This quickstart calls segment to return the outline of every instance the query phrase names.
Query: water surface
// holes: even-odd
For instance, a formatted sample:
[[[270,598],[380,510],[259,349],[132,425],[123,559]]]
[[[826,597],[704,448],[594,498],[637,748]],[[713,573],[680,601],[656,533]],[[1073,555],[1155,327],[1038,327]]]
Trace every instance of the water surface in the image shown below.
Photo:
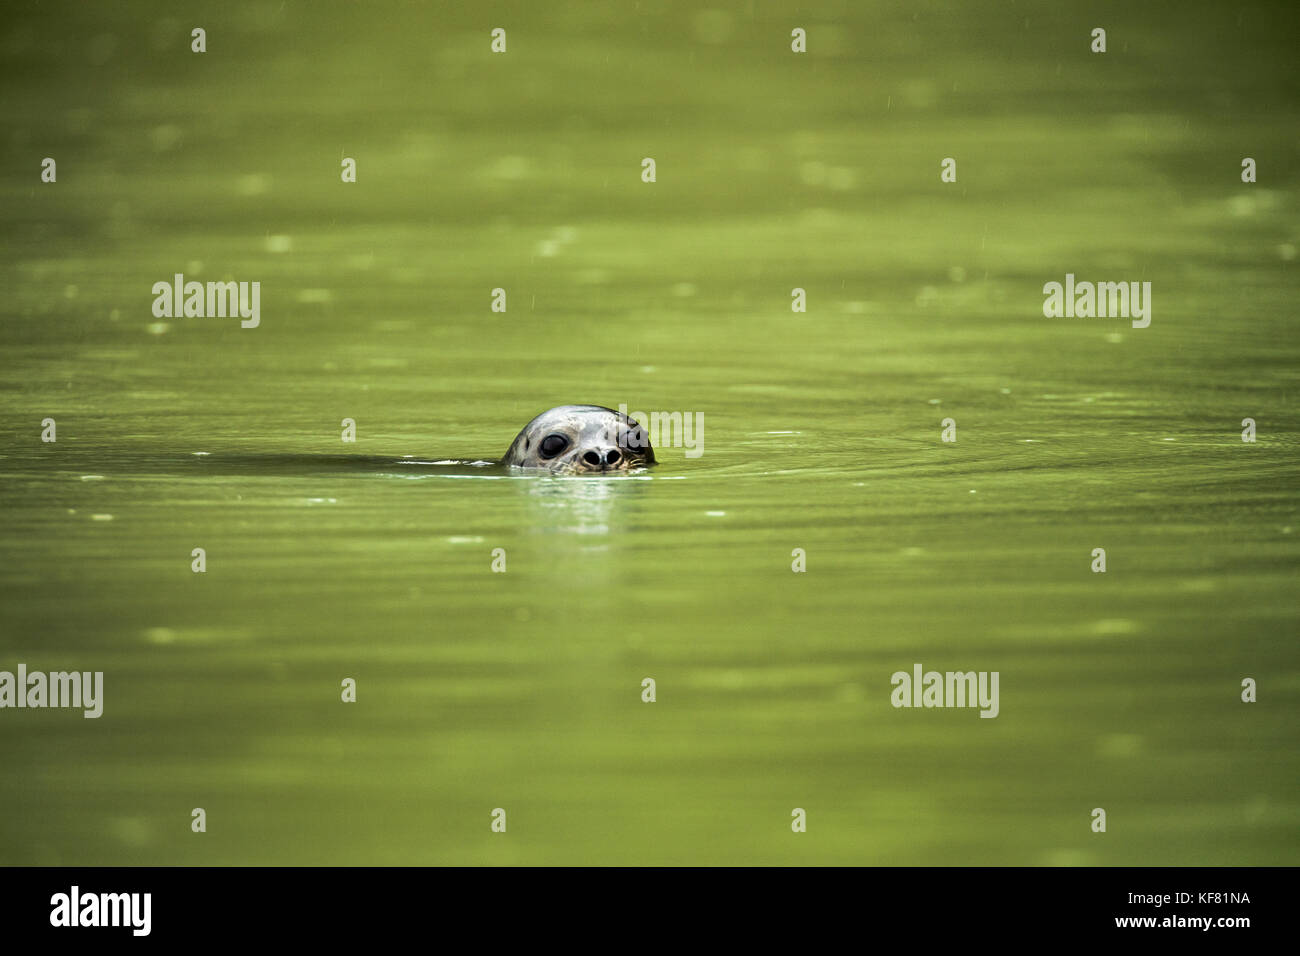
[[[6,20],[0,395],[0,668],[103,670],[106,712],[0,711],[0,862],[53,864],[424,863],[1294,864],[1299,840],[1297,608],[1296,82],[1292,25],[1259,8],[1107,6],[1110,53],[1087,53],[1087,22],[1050,4],[831,6],[815,20],[762,5],[496,5],[510,52],[491,58],[484,18],[447,7],[248,3],[205,13],[210,52],[188,53],[189,22],[170,5],[44,6]],[[660,466],[637,477],[551,479],[427,462],[499,458],[523,423],[550,405],[584,403],[704,413],[704,455],[659,447]],[[1042,285],[1065,276],[1153,282],[1153,324],[1042,317]],[[152,316],[150,286],[175,274],[262,282],[262,323]],[[1000,715],[890,707],[891,673],[925,668],[1000,672]],[[810,19],[807,58],[788,53],[789,28]],[[58,157],[58,184],[37,181],[42,156]],[[1259,160],[1260,183],[1239,182],[1241,156]],[[358,157],[358,183],[339,183],[343,155]],[[958,157],[958,183],[938,182],[943,156]],[[1259,680],[1259,703],[1239,701],[1242,677]],[[658,182],[640,182],[642,157],[657,158]],[[808,313],[789,311],[793,287],[808,290]],[[207,834],[189,831],[193,807],[208,811]],[[1108,811],[1107,834],[1089,831],[1093,807]],[[495,807],[507,808],[508,833],[489,832]],[[794,807],[807,809],[808,833],[790,832]],[[489,311],[495,287],[508,289],[507,313]],[[57,419],[57,443],[39,441],[43,418]],[[357,680],[357,703],[339,702],[343,678]],[[1241,442],[1244,417],[1258,420],[1258,442]]]

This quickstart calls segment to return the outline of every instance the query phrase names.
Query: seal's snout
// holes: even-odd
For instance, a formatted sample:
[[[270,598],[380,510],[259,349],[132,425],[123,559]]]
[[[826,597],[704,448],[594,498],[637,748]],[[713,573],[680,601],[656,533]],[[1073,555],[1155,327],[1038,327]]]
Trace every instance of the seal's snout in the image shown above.
[[[622,453],[616,448],[594,449],[586,451],[582,456],[582,461],[596,471],[619,467],[623,457]]]

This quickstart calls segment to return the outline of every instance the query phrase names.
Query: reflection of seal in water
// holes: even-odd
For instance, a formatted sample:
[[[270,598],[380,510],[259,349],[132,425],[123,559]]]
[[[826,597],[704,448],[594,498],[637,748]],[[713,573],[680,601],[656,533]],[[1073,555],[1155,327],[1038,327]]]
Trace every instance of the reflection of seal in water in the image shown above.
[[[512,443],[502,460],[502,465],[544,470],[557,474],[607,474],[655,464],[654,453],[645,430],[640,424],[617,411],[597,405],[567,405],[553,408],[539,415],[526,425]]]

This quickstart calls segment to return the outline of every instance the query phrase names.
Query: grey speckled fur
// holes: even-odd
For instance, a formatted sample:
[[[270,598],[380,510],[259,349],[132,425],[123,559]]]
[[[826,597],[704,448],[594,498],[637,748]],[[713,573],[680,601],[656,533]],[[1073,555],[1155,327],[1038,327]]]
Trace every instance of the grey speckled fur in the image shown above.
[[[547,410],[528,423],[513,441],[502,460],[502,464],[513,467],[542,470],[557,474],[607,474],[623,472],[655,464],[655,456],[644,427],[614,410],[598,405],[564,405]],[[548,457],[543,444],[552,435],[562,436],[567,442],[558,453]],[[553,439],[551,447],[560,443]]]

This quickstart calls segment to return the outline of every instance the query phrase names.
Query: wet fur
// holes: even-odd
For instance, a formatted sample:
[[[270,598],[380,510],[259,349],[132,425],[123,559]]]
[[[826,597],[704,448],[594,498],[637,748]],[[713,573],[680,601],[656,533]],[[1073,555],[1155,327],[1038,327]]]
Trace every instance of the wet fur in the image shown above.
[[[656,464],[655,457],[644,427],[613,409],[595,405],[566,405],[550,409],[537,416],[524,427],[513,441],[502,460],[503,465],[564,475],[607,474],[623,473]],[[541,441],[551,434],[562,434],[570,439],[569,445],[557,456],[548,460],[541,456]],[[590,450],[602,461],[599,467],[583,459]],[[611,450],[617,450],[619,458],[615,465],[604,462]]]

